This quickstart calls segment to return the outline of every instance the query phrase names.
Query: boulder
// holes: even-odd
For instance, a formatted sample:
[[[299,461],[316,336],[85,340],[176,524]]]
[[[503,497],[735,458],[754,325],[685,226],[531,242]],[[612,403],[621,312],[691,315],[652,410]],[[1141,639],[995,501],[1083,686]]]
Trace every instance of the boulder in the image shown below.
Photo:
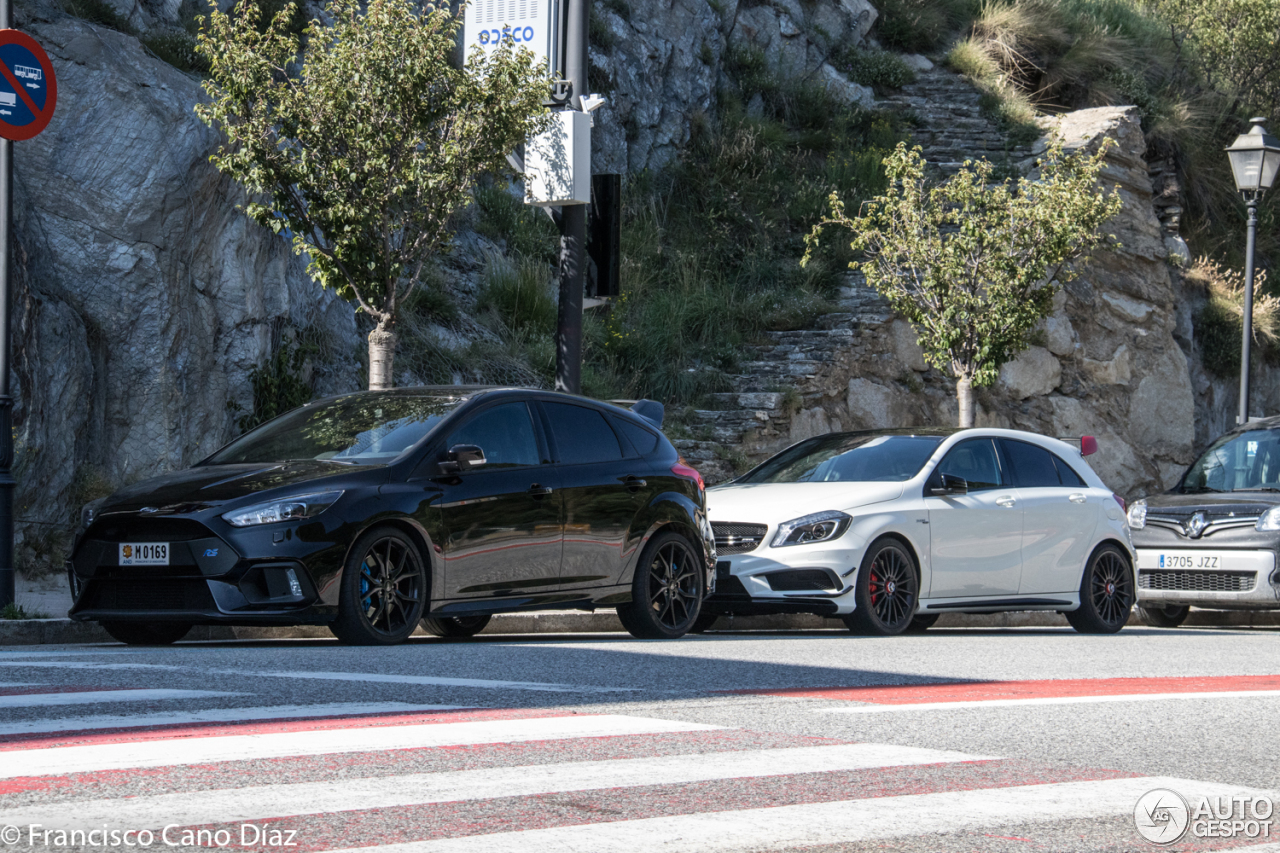
[[[1019,399],[1047,394],[1059,385],[1062,375],[1061,363],[1044,347],[1030,347],[1000,369],[1000,383]]]

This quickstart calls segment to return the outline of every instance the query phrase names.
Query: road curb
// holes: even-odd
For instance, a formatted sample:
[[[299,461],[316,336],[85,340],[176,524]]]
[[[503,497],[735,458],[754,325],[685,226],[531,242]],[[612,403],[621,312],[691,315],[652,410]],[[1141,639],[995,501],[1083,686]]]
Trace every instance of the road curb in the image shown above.
[[[489,635],[616,633],[625,631],[613,612],[545,611],[538,613],[496,614],[483,633]],[[64,619],[0,620],[0,646],[57,645],[115,642],[97,623],[83,623]],[[935,628],[995,629],[1000,628],[1067,628],[1067,622],[1060,614],[1049,612],[1015,612],[991,614],[945,614]],[[187,640],[206,641],[308,639],[332,639],[329,629],[321,626],[255,627],[196,626],[188,636]],[[723,617],[711,629],[740,631],[845,630],[839,619],[804,614],[784,615],[744,617]],[[1184,626],[1189,627],[1280,627],[1280,611],[1221,611],[1193,610]],[[1143,624],[1138,618],[1129,623],[1138,627]]]

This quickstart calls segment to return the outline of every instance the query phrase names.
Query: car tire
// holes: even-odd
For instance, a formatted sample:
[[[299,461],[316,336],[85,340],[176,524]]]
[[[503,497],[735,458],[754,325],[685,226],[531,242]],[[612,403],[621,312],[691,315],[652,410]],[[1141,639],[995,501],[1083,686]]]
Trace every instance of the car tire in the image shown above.
[[[914,616],[904,633],[913,634],[919,634],[923,633],[935,625],[942,614],[918,614]]]
[[[695,620],[688,632],[699,634],[704,633],[712,627],[716,623],[719,618],[719,614],[713,613],[701,612]]]
[[[1147,625],[1165,628],[1177,628],[1185,621],[1189,614],[1190,606],[1166,605],[1158,607],[1150,607],[1140,606],[1140,610],[1143,620]]]
[[[368,531],[359,537],[351,548],[340,583],[338,615],[329,630],[342,642],[351,645],[391,645],[401,643],[410,636],[419,624],[425,607],[427,582],[424,560],[415,542],[399,528],[383,526]]]
[[[105,621],[98,623],[112,638],[129,645],[168,645],[178,641],[185,637],[193,627],[192,623],[184,622],[159,622],[151,623]]]
[[[422,617],[420,624],[427,633],[437,637],[455,639],[473,637],[485,628],[491,620],[491,615],[484,615],[460,617]]]
[[[896,539],[886,538],[874,542],[866,551],[855,582],[855,610],[840,617],[854,634],[873,636],[890,636],[904,633],[912,623],[918,602],[919,580],[914,558],[904,544]]]
[[[1128,621],[1135,600],[1133,573],[1129,558],[1118,546],[1105,545],[1094,552],[1086,566],[1080,586],[1080,608],[1064,613],[1070,625],[1078,632],[1088,634],[1109,634],[1119,632]]]
[[[632,584],[632,601],[617,608],[619,619],[630,634],[638,639],[676,639],[689,632],[700,617],[705,580],[703,562],[685,537],[672,530],[655,534],[644,549],[636,566]]]

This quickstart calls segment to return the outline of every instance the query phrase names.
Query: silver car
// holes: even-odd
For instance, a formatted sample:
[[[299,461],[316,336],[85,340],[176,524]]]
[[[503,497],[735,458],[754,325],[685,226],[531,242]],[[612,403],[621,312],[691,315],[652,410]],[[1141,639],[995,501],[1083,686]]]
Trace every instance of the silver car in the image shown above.
[[[1174,628],[1186,619],[1190,606],[1223,610],[1280,609],[1280,573],[1277,569],[1277,550],[1280,546],[1280,418],[1271,418],[1244,425],[1218,438],[1187,471],[1178,485],[1169,492],[1133,502],[1127,514],[1137,555],[1137,601],[1148,624]]]

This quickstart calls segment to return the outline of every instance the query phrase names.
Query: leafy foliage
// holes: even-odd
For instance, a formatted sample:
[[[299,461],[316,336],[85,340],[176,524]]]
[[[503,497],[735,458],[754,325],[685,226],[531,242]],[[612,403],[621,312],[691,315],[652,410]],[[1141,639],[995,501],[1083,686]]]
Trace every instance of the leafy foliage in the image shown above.
[[[990,162],[969,163],[943,185],[927,186],[920,151],[900,143],[885,162],[890,190],[865,204],[857,217],[850,217],[837,193],[831,196],[830,215],[806,237],[810,252],[819,249],[825,228],[833,225],[853,232],[851,248],[862,256],[850,264],[914,326],[928,363],[956,378],[961,427],[973,422],[972,387],[992,384],[1001,366],[1027,347],[1029,334],[1050,311],[1059,284],[1075,276],[1068,264],[1083,257],[1103,239],[1097,229],[1120,210],[1119,192],[1098,192],[1097,178],[1105,154],[1064,156],[1059,144],[1048,149],[1037,178],[993,182]]]
[[[479,214],[476,230],[491,239],[505,241],[507,249],[526,258],[540,260],[549,264],[557,260],[559,248],[559,233],[554,223],[543,211],[529,206],[497,183],[485,182],[475,188],[474,195]]]
[[[1203,365],[1211,373],[1226,378],[1239,376],[1243,327],[1244,277],[1242,271],[1227,268],[1209,258],[1199,257],[1187,273],[1186,282],[1202,289],[1205,300],[1195,316],[1194,329]],[[1253,340],[1271,354],[1280,340],[1280,298],[1265,292],[1267,275],[1265,270],[1255,273],[1253,312]]]
[[[886,47],[909,53],[929,52],[942,46],[952,34],[976,14],[979,0],[883,0],[876,4],[880,14],[875,25],[876,34]]]
[[[475,55],[461,68],[453,61],[461,19],[446,9],[420,8],[409,0],[332,0],[326,8],[327,26],[315,19],[305,27],[305,41],[289,29],[295,13],[291,4],[261,29],[259,8],[251,1],[231,16],[212,10],[197,47],[212,67],[205,85],[210,101],[196,105],[197,114],[226,137],[212,161],[256,197],[244,210],[256,223],[290,237],[295,251],[308,257],[311,277],[377,321],[370,335],[370,386],[389,387],[398,307],[418,287],[425,263],[450,245],[452,217],[471,203],[471,187],[478,173],[503,167],[505,155],[546,121],[542,102],[547,83],[528,52],[504,45],[488,56]]]
[[[318,350],[315,341],[304,335],[299,342],[293,343],[286,338],[282,338],[265,363],[251,370],[249,376],[253,397],[253,409],[236,419],[236,426],[244,433],[261,424],[312,400],[315,393],[310,383],[304,377],[306,359]],[[231,405],[233,412],[239,407]]]

